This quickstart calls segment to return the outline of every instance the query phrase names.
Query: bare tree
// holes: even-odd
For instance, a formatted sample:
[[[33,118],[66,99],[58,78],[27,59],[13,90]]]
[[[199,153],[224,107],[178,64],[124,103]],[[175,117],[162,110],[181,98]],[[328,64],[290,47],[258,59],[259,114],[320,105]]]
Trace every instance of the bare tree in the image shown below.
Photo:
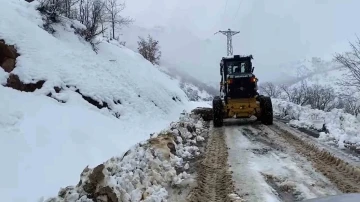
[[[85,12],[87,3],[87,0],[80,0],[79,5],[79,14],[77,19],[83,24],[84,24],[86,16]],[[89,10],[88,8],[87,10]]]
[[[320,109],[318,110],[328,111],[332,109],[337,105],[334,102],[336,98],[336,95],[333,88],[329,87],[325,87],[320,85],[312,85],[308,90],[307,96],[308,96],[307,102],[313,107],[311,108]]]
[[[64,2],[64,6],[62,7],[64,7],[63,11],[64,9],[63,14],[66,15],[64,16],[72,19],[76,18],[75,12],[76,14],[77,10],[74,6],[79,3],[80,0],[63,0]]]
[[[299,105],[306,105],[308,102],[309,98],[308,93],[309,95],[309,88],[306,82],[304,81],[302,81],[300,86],[293,87],[289,87],[285,85],[281,85],[279,88],[285,93],[289,101]]]
[[[112,30],[111,37],[112,39],[116,39],[115,33],[116,27],[122,28],[120,27],[128,25],[134,21],[128,17],[124,17],[119,14],[125,9],[125,3],[119,3],[119,0],[106,0],[106,5],[105,7],[107,12],[106,22],[109,22],[111,26],[111,32]]]
[[[77,30],[77,33],[84,37],[86,41],[89,41],[92,46],[94,51],[97,52],[96,44],[98,44],[92,40],[96,39],[95,38],[95,37],[101,34],[107,29],[101,26],[105,18],[105,3],[100,0],[81,0],[80,3],[80,14],[79,19],[81,23],[85,25],[86,29],[84,30]]]
[[[343,104],[342,108],[341,106],[340,108],[344,109],[344,112],[357,116],[360,115],[360,102],[358,98],[357,98],[352,94],[348,94],[346,95],[341,95],[341,99]]]
[[[267,82],[259,86],[261,93],[266,95],[267,96],[275,98],[279,98],[281,94],[281,92],[279,88],[279,87],[274,84],[270,82]]]
[[[328,111],[334,108],[339,108],[343,104],[337,97],[335,92],[333,88],[319,85],[315,84],[315,85],[308,86],[306,82],[302,81],[300,86],[290,87],[283,85],[279,87],[286,96],[289,101],[299,105],[310,105],[312,108],[321,110]]]
[[[346,101],[344,109],[346,113],[353,114],[351,115],[358,116],[360,113],[360,105],[358,101],[356,100],[352,100],[347,102]]]
[[[161,53],[159,45],[159,41],[155,40],[149,35],[148,36],[147,40],[146,40],[143,38],[139,37],[140,40],[138,42],[138,50],[139,52],[142,56],[153,64],[155,64],[159,65],[159,61],[161,56]]]
[[[360,90],[360,40],[357,36],[357,41],[354,43],[350,43],[352,50],[351,52],[347,52],[343,54],[336,54],[335,57],[335,61],[339,62],[341,64],[347,69],[350,71],[346,80],[342,81],[341,81],[343,85],[356,87]]]

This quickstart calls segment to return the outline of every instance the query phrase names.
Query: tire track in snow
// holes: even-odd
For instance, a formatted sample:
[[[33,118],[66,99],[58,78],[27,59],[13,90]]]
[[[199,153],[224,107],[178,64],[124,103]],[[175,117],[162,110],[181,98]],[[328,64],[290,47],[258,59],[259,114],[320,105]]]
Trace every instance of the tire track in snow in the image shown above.
[[[233,176],[237,192],[240,196],[248,201],[256,201],[260,202],[265,201],[281,201],[285,202],[300,201],[306,199],[341,193],[325,176],[315,171],[308,160],[297,153],[287,141],[275,133],[264,130],[262,125],[255,123],[250,123],[246,125],[227,127],[226,130],[227,142],[230,148],[229,155],[232,170],[234,171]]]
[[[271,202],[275,202],[279,201],[273,192],[272,188],[265,182],[264,178],[260,172],[258,172],[256,168],[258,165],[253,161],[255,156],[259,154],[265,154],[269,150],[262,150],[262,147],[253,146],[256,139],[249,134],[245,134],[242,130],[245,126],[231,126],[225,128],[226,136],[226,142],[230,148],[229,153],[229,162],[231,166],[232,174],[237,194],[246,201],[251,202],[261,202],[266,201]]]
[[[282,122],[283,121],[278,121],[274,122],[274,124],[279,127],[286,130],[291,133],[296,135],[302,138],[302,141],[315,143],[318,148],[321,149],[325,149],[335,155],[339,158],[345,161],[354,166],[360,167],[360,156],[354,154],[354,153],[347,149],[343,149],[339,148],[336,144],[326,141],[321,140],[317,138],[315,138],[309,135],[305,132],[305,133],[293,127],[292,126]]]
[[[360,192],[360,168],[350,165],[346,162],[341,159],[334,156],[325,150],[321,150],[313,144],[303,141],[302,139],[286,130],[285,130],[275,125],[271,126],[262,126],[263,130],[270,129],[283,138],[288,142],[295,148],[298,153],[304,155],[313,165],[316,169],[322,173],[344,193],[356,193]]]
[[[197,182],[198,186],[190,193],[189,198],[189,202],[202,202],[206,201],[209,202],[238,202],[242,201],[234,192],[234,187],[231,174],[227,163],[228,159],[228,150],[225,141],[224,129],[220,128],[215,128],[217,129],[213,129],[212,133],[209,139],[204,158],[197,167]]]

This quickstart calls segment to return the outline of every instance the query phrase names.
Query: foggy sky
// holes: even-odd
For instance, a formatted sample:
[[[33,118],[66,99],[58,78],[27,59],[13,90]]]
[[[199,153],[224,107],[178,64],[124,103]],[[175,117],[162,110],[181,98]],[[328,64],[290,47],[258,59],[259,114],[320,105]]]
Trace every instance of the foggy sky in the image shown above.
[[[136,20],[135,24],[150,28],[158,25],[169,28],[175,28],[188,32],[202,40],[208,39],[213,44],[217,44],[216,57],[220,60],[221,54],[226,56],[226,37],[221,35],[214,35],[219,29],[224,30],[228,28],[242,32],[233,38],[234,54],[253,54],[255,65],[259,74],[267,81],[275,78],[275,69],[281,64],[303,59],[314,56],[330,58],[336,52],[340,52],[348,49],[348,42],[354,40],[356,34],[360,35],[360,27],[357,22],[360,16],[360,12],[357,11],[360,6],[360,0],[242,0],[142,0],[126,0],[127,7],[125,12]],[[186,43],[187,37],[177,36],[176,40],[180,40]],[[218,80],[218,71],[211,76],[211,80]],[[183,67],[188,71],[197,71],[192,67]],[[218,68],[218,61],[213,70]]]

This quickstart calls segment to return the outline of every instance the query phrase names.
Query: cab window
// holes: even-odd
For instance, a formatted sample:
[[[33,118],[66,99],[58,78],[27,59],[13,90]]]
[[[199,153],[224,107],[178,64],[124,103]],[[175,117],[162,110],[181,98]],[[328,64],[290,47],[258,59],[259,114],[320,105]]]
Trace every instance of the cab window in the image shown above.
[[[246,67],[244,62],[231,62],[230,64],[230,61],[227,65],[227,71],[229,75],[234,74],[239,74],[244,73],[246,72],[246,68],[244,67]]]

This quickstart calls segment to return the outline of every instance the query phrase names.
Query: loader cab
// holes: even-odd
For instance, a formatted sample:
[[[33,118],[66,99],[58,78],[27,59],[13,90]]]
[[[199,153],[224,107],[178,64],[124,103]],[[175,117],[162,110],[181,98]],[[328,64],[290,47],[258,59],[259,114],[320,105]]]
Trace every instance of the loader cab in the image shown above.
[[[254,69],[251,60],[253,59],[252,55],[248,56],[241,56],[236,55],[232,57],[226,57],[222,58],[220,65],[221,83],[221,90],[222,96],[225,100],[226,103],[228,99],[234,98],[232,99],[241,98],[249,98],[253,97],[257,95],[257,79],[253,73]]]
[[[252,55],[244,57],[240,57],[239,55],[236,55],[232,57],[223,57],[220,63],[220,74],[222,78],[222,82],[223,81],[227,80],[223,78],[227,78],[238,75],[238,76],[242,75],[246,75],[253,74],[254,68],[252,65],[251,59],[253,59]]]
[[[252,73],[251,68],[251,63],[244,61],[230,61],[226,63],[227,74],[230,75],[237,75],[241,74]]]

